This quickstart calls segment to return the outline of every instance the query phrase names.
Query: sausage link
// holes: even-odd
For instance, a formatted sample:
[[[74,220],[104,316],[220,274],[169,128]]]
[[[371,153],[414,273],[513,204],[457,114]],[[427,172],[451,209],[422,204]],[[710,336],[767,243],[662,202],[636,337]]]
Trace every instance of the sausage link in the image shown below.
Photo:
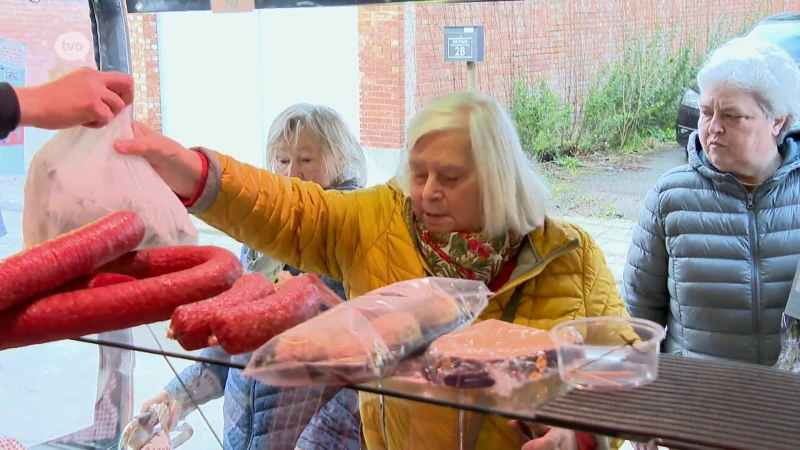
[[[320,282],[316,275],[304,274],[283,283],[275,293],[263,299],[240,304],[230,309],[218,310],[211,322],[213,336],[209,344],[218,344],[229,354],[234,355],[253,351],[277,335],[315,316],[319,310],[320,293],[315,281]]]
[[[138,214],[126,211],[111,214],[71,232],[64,234],[42,244],[16,254],[0,262],[0,312],[8,309],[20,303],[51,291],[74,279],[91,272],[99,266],[115,259],[136,248],[144,238],[145,224]]]
[[[199,350],[208,346],[208,341],[212,334],[211,329],[211,319],[218,310],[228,309],[245,302],[261,299],[275,292],[275,286],[266,276],[258,272],[254,272],[243,276],[236,281],[231,289],[213,298],[206,300],[181,306],[176,309],[172,316],[170,327],[167,333],[167,337],[176,340],[187,351]]]
[[[62,293],[76,291],[86,289],[113,285],[127,282],[136,281],[136,279],[130,276],[112,273],[97,273],[95,274],[84,275],[67,283],[44,295],[43,297],[49,296]]]
[[[20,305],[0,314],[0,350],[83,336],[167,320],[178,306],[213,297],[229,289],[242,273],[241,263],[233,253],[222,248],[207,246],[187,246],[182,247],[154,248],[133,252],[105,267],[116,269],[113,273],[162,273],[153,277],[114,285],[58,294]],[[172,272],[167,271],[168,261],[174,261]],[[145,269],[151,265],[156,268],[152,270]]]

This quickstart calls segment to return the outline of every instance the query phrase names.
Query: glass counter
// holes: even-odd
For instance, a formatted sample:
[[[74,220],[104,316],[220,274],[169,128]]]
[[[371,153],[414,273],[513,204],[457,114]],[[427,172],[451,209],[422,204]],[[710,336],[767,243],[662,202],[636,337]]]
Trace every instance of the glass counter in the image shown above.
[[[565,393],[569,390],[555,371],[546,377],[514,387],[500,386],[477,389],[461,389],[438,385],[428,382],[424,377],[418,360],[413,359],[405,362],[393,377],[382,380],[350,386],[357,390],[488,414],[504,416],[513,419],[534,420],[537,407]],[[107,333],[82,337],[79,341],[158,355],[163,355],[169,359],[178,359],[235,369],[243,370],[247,360],[237,357],[219,356],[211,352],[183,350],[177,342],[166,338],[166,331],[170,322],[160,322],[155,324],[137,327],[121,332]]]
[[[0,352],[0,449],[20,449],[13,446],[4,447],[12,438],[28,449],[46,450],[53,449],[89,450],[117,448],[123,430],[140,412],[142,404],[161,391],[165,383],[172,379],[177,371],[183,370],[191,362],[154,354],[67,340]],[[184,448],[206,450],[222,448],[223,430],[222,399],[203,404],[199,410],[185,419],[192,436]],[[108,333],[120,340],[126,331]]]

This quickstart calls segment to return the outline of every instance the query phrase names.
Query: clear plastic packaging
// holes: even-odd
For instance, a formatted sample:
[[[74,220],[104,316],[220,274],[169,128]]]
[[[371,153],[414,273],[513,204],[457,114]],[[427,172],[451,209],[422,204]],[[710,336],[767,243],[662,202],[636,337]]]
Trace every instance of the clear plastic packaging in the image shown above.
[[[564,382],[577,388],[590,389],[612,389],[641,386],[655,380],[657,376],[660,346],[665,336],[665,329],[657,323],[642,319],[619,317],[598,317],[570,321],[559,324],[551,330],[551,336],[557,347],[559,373]]]
[[[800,373],[800,320],[794,318],[784,313],[781,322],[781,352],[777,361],[774,367],[781,370],[789,371],[795,373]]]
[[[404,359],[417,355],[438,337],[472,323],[485,308],[491,293],[484,283],[477,281],[443,278],[425,278],[400,282],[378,289],[339,305],[304,323],[277,336],[255,352],[244,373],[263,383],[278,386],[346,385],[377,380],[391,375]]]
[[[473,388],[504,387],[510,390],[524,382],[537,379],[550,374],[557,369],[557,358],[556,345],[552,340],[549,332],[533,328],[490,319],[441,337],[431,344],[424,357],[424,372],[427,379],[434,383],[457,388]]]
[[[113,148],[113,143],[120,138],[133,138],[129,107],[105,127],[97,129],[77,127],[59,131],[34,155],[28,170],[24,191],[23,232],[24,247],[29,248],[74,230],[95,220],[115,212],[126,210],[140,214],[146,225],[145,237],[139,248],[193,245],[197,244],[198,234],[185,208],[177,197],[144,159],[137,156],[119,154]]]

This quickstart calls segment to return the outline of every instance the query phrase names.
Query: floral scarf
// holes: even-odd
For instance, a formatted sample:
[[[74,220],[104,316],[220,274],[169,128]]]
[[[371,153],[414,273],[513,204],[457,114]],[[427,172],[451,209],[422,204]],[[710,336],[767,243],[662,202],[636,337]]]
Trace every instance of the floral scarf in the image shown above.
[[[458,232],[439,234],[430,233],[421,222],[410,212],[412,229],[416,238],[418,247],[424,260],[428,263],[435,276],[483,281],[488,285],[500,271],[504,264],[515,257],[522,241],[519,237],[509,234],[497,239],[487,239],[479,233],[466,233]]]

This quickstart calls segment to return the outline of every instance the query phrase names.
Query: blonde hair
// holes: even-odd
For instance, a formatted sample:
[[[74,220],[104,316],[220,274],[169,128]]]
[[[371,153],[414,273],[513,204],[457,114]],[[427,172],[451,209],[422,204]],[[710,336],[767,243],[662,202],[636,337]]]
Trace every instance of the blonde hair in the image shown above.
[[[457,92],[435,98],[413,117],[407,129],[405,154],[398,171],[397,182],[408,196],[410,171],[408,160],[411,151],[420,138],[430,133],[446,130],[458,130],[469,134],[481,192],[481,202],[483,213],[483,233],[488,237],[496,237],[508,232],[525,235],[543,225],[548,205],[548,190],[536,172],[534,165],[523,150],[511,117],[497,101],[487,96],[472,92]]]
[[[266,169],[273,172],[278,148],[287,143],[296,144],[298,137],[302,130],[306,130],[324,151],[323,158],[326,170],[334,186],[344,181],[354,179],[361,188],[366,184],[366,158],[357,138],[353,134],[340,114],[327,106],[298,103],[287,108],[275,118],[268,132],[266,150]]]

